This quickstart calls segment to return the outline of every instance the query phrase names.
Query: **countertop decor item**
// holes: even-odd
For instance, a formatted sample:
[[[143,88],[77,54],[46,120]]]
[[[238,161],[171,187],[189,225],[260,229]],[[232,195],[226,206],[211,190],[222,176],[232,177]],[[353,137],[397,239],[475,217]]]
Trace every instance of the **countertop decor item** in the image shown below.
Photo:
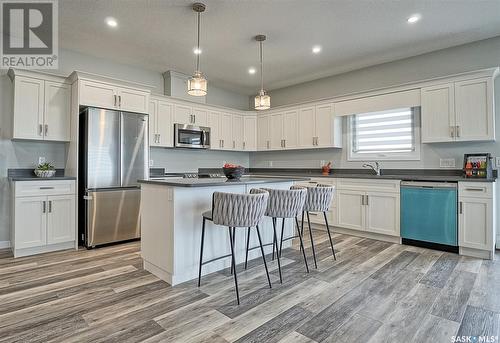
[[[225,164],[223,167],[223,171],[225,175],[228,179],[240,179],[243,175],[245,171],[245,169],[243,166],[231,164]]]
[[[491,153],[478,153],[476,154],[464,154],[464,163],[463,170],[466,178],[491,178],[493,174],[492,170],[491,159]]]
[[[330,161],[331,162],[327,162],[329,163],[323,166],[322,167],[322,175],[329,175],[330,173],[332,162]]]
[[[56,173],[55,167],[50,163],[40,163],[34,171],[35,175],[40,178],[45,178],[54,177]]]

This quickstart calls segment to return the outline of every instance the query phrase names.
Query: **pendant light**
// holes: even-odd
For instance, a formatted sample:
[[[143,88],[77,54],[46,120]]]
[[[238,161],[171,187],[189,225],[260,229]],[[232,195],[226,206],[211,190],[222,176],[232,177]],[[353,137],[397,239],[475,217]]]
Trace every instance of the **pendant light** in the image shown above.
[[[208,83],[206,79],[203,75],[200,70],[200,56],[201,52],[200,47],[200,21],[201,13],[205,11],[206,6],[202,3],[194,3],[192,7],[197,14],[197,48],[195,49],[196,59],[196,69],[192,76],[188,80],[188,94],[194,96],[205,96],[207,93],[207,85]]]
[[[259,42],[260,61],[261,83],[261,88],[258,95],[255,96],[255,110],[266,110],[270,108],[270,96],[266,92],[263,87],[263,43],[266,39],[266,35],[256,35],[255,40]]]

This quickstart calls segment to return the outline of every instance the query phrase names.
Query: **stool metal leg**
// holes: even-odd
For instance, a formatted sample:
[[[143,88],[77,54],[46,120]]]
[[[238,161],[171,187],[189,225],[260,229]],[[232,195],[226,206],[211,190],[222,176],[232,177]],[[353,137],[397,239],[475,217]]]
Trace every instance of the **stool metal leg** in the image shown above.
[[[307,211],[307,216],[309,232],[310,236],[311,244],[313,255],[315,267],[317,270],[317,264],[315,250],[313,239],[312,231],[311,226],[310,220],[309,211]]]
[[[231,268],[230,273],[233,274],[233,270],[237,269],[236,268],[236,266],[234,262],[232,260],[231,264]],[[235,227],[233,231],[232,241],[233,247],[235,244]]]
[[[272,260],[274,260],[275,250],[276,241],[277,239],[276,234],[274,234],[273,239],[273,247],[272,256]],[[273,217],[272,219],[273,227],[277,226],[276,225],[276,223],[277,219]]]
[[[264,265],[265,267],[267,277],[270,289],[272,287],[270,278],[266,261],[265,256],[264,250],[261,237],[260,234],[259,227],[257,224],[256,229],[257,233],[261,251],[262,256]]]
[[[285,220],[285,218],[282,218],[282,223],[281,234],[279,250],[279,255],[281,258],[282,246],[284,236]]]
[[[309,270],[307,260],[303,243],[302,235],[301,235],[299,231],[298,234],[300,242],[300,246],[302,251],[305,264],[307,273],[309,273]],[[295,219],[297,230],[298,232],[299,230],[299,225],[298,220],[296,217]]]
[[[203,257],[203,250],[204,242],[205,228],[206,220],[207,219],[203,218],[202,225],[201,245],[200,249],[200,253],[199,272],[198,283],[198,287],[200,287],[201,283],[201,276]]]
[[[230,241],[232,260],[232,265],[236,266],[235,262],[234,245],[234,240],[233,240],[235,233],[236,232],[231,230],[233,229],[230,227],[229,228]],[[239,294],[237,277],[236,268],[234,268],[234,277],[236,292],[238,306],[240,303]]]
[[[304,227],[304,218],[305,214],[303,210],[302,215],[301,224],[301,228],[297,227],[298,232],[301,237],[303,237]],[[302,247],[299,248],[302,250]]]
[[[247,269],[248,255],[249,249],[250,233],[251,229],[249,226],[247,229],[247,236],[246,247],[245,264],[245,270]]]
[[[282,283],[282,276],[281,269],[280,258],[278,252],[278,247],[276,229],[276,221],[277,220],[273,221],[274,241],[273,246],[273,251],[275,246],[276,248],[277,253],[276,255],[278,263],[279,274],[280,278],[280,283]]]
[[[336,257],[334,249],[331,235],[329,227],[329,224],[327,218],[326,212],[323,212],[326,226],[330,242],[331,247],[334,260],[336,260]]]

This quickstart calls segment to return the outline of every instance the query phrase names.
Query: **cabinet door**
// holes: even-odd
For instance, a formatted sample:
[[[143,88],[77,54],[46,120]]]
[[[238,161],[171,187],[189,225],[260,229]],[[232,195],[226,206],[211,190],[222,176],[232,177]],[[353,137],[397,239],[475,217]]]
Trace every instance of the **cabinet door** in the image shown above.
[[[114,86],[107,84],[89,81],[81,81],[79,85],[79,94],[80,104],[83,105],[99,107],[105,108],[112,109],[118,108],[117,96],[117,90]]]
[[[14,83],[14,105],[13,128],[13,138],[30,139],[43,139],[43,121],[44,99],[44,81],[20,76],[16,76]]]
[[[455,83],[455,108],[457,132],[456,137],[458,141],[491,140],[495,140],[495,130],[493,100],[493,87],[491,79],[481,79],[469,80]]]
[[[244,139],[243,146],[244,150],[253,151],[257,150],[257,117],[255,116],[245,116],[244,119]]]
[[[333,127],[334,121],[333,104],[328,104],[326,105],[322,105],[316,106],[315,120],[316,144],[319,147],[329,147],[333,146]]]
[[[120,88],[118,91],[118,106],[121,110],[126,111],[141,113],[148,113],[149,97],[149,93],[144,91],[140,90],[125,88]]]
[[[203,127],[207,126],[207,111],[203,109],[199,109],[195,108],[193,110],[193,125],[199,126],[203,126]]]
[[[220,129],[222,148],[224,150],[231,150],[232,148],[232,136],[233,138],[232,131],[232,114],[226,113],[222,113],[221,116]]]
[[[183,124],[193,125],[192,109],[191,107],[182,105],[175,105],[174,108],[174,123]]]
[[[47,198],[48,202],[47,209],[47,244],[52,244],[75,241],[76,235],[75,208],[75,195],[62,195],[60,196],[50,196]]]
[[[159,146],[158,132],[157,127],[157,119],[158,105],[158,101],[156,100],[151,100],[149,106],[149,144],[151,146]]]
[[[367,192],[365,197],[366,203],[366,231],[395,236],[400,236],[400,198],[398,194],[375,192]]]
[[[360,230],[364,230],[365,226],[365,207],[363,204],[363,200],[365,193],[356,191],[344,190],[339,190],[337,193],[337,208],[338,226],[346,228]]]
[[[270,144],[270,148],[276,150],[281,150],[283,147],[283,113],[273,114],[270,117],[270,125],[269,130]]]
[[[220,113],[216,112],[209,111],[207,115],[207,125],[210,129],[210,141],[211,149],[213,149],[217,150],[222,148],[222,139],[220,131],[220,127],[221,115]]]
[[[257,118],[257,149],[260,150],[266,150],[270,149],[270,142],[269,131],[270,116],[266,115],[258,115]]]
[[[491,198],[460,197],[459,200],[459,246],[491,251],[494,245],[493,236],[493,202]]]
[[[454,141],[455,111],[454,88],[453,84],[444,84],[435,86],[421,88],[421,113],[422,135],[422,142],[425,143]]]
[[[158,101],[157,118],[157,130],[158,136],[159,146],[164,147],[173,147],[173,126],[172,122],[173,112],[173,105],[169,103],[162,101]]]
[[[69,84],[47,81],[45,82],[44,103],[44,140],[61,141],[70,141],[70,122],[71,100],[71,87]]]
[[[235,150],[239,151],[243,150],[244,133],[243,120],[243,116],[237,115],[232,115],[232,149]]]
[[[315,107],[310,107],[308,108],[303,108],[299,109],[299,137],[298,141],[299,143],[299,147],[304,148],[308,148],[313,147],[313,140],[315,136]]]
[[[298,147],[298,134],[299,136],[298,127],[298,113],[297,109],[292,111],[284,112],[283,121],[283,131],[284,147],[285,149]]]
[[[47,204],[47,197],[43,196],[44,197],[21,197],[15,199],[15,208],[14,229],[15,249],[19,249],[37,247],[46,245],[47,241],[47,224],[46,220]]]

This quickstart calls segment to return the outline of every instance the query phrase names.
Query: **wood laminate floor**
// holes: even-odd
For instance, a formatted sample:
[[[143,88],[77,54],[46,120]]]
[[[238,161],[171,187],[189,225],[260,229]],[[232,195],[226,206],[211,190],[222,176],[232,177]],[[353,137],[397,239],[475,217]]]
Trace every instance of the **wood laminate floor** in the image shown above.
[[[273,288],[269,290],[260,258],[251,262],[248,271],[238,265],[241,305],[236,305],[232,277],[227,270],[204,277],[201,289],[193,282],[172,287],[143,270],[138,242],[91,250],[67,251],[14,259],[7,250],[0,251],[0,342],[288,342],[451,342],[451,336],[498,336],[500,323],[500,262],[479,260],[441,252],[338,234],[334,235],[338,261],[333,260],[325,233],[316,230],[316,250],[319,258],[318,269],[314,269],[309,242],[306,249],[312,269],[307,275],[299,251],[294,247],[283,252],[283,284],[279,284],[276,261],[269,261]]]

